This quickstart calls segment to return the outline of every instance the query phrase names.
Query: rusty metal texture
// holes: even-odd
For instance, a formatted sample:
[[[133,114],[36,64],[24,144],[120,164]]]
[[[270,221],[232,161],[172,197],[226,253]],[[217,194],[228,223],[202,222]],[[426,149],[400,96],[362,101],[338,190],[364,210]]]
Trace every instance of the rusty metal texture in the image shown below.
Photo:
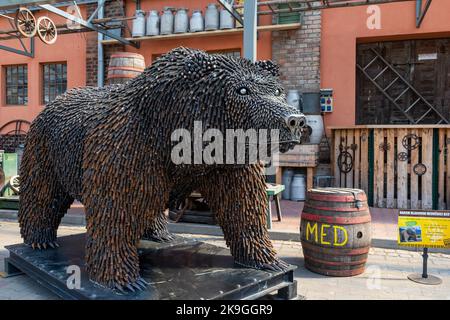
[[[99,88],[89,87],[71,89],[51,102],[34,121],[28,133],[21,168],[21,195],[19,209],[19,223],[24,242],[34,248],[43,249],[57,246],[57,230],[62,217],[76,198],[85,206],[87,226],[86,253],[86,268],[91,280],[104,286],[122,292],[145,289],[146,283],[140,276],[137,245],[142,236],[159,240],[170,240],[163,213],[167,206],[171,190],[191,184],[203,195],[223,230],[226,242],[237,264],[258,269],[282,270],[288,266],[277,258],[266,228],[267,199],[262,164],[227,165],[223,164],[187,164],[175,165],[171,160],[172,147],[171,134],[175,129],[184,128],[192,132],[195,121],[202,121],[204,128],[215,128],[223,132],[227,129],[280,129],[280,151],[287,151],[300,140],[301,130],[298,125],[294,128],[284,120],[299,112],[287,105],[283,89],[278,78],[278,67],[270,61],[251,62],[244,59],[208,54],[204,52],[185,48],[177,48],[162,56],[139,76],[126,83]]]

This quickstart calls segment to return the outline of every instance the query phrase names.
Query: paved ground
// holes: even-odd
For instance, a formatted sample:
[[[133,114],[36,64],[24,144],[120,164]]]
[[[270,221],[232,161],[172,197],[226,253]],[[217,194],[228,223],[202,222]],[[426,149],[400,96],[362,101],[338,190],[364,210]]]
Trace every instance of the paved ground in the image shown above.
[[[398,209],[375,208],[371,207],[370,210],[372,218],[371,226],[372,232],[372,238],[380,239],[393,240],[397,240],[397,229]],[[273,216],[272,230],[277,231],[298,233],[300,224],[300,216],[303,209],[304,202],[298,201],[281,200],[282,222],[277,221],[275,205],[274,201],[272,201],[272,218]],[[68,214],[76,215],[80,216],[84,215],[84,207],[76,201],[69,210]]]
[[[299,266],[294,275],[298,281],[298,293],[309,299],[445,299],[450,300],[450,255],[436,253],[429,256],[429,272],[443,278],[443,283],[438,286],[428,286],[415,283],[406,279],[408,274],[421,271],[421,257],[419,253],[408,251],[372,248],[370,253],[366,273],[355,277],[341,278],[326,277],[310,272],[303,267],[303,256],[301,250],[301,244],[297,242],[275,241],[275,246],[281,258],[290,263]],[[0,299],[58,299],[55,295],[35,283],[25,275],[7,278],[0,278]],[[3,259],[7,256],[7,252],[4,248],[5,245],[21,242],[17,223],[0,221],[0,271],[3,271]],[[183,235],[225,247],[224,241],[220,238],[208,236],[201,236]],[[84,228],[78,227],[60,227],[59,236],[84,232]]]

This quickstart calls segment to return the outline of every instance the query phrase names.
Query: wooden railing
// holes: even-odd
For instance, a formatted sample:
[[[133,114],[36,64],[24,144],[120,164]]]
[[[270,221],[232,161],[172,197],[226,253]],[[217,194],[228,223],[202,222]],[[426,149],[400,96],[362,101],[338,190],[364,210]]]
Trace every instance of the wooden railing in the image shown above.
[[[418,126],[400,125],[387,125],[383,126],[373,125],[371,126],[331,127],[333,144],[332,161],[336,187],[342,187],[362,189],[368,194],[370,205],[383,208],[450,209],[450,162],[447,157],[450,140],[450,125],[439,126],[425,125]]]

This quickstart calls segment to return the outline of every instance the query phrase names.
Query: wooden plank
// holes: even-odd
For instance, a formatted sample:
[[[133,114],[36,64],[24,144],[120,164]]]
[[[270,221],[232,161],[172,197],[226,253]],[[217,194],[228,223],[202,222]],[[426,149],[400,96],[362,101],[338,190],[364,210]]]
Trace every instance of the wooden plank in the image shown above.
[[[349,152],[352,156],[353,160],[354,159],[354,155],[352,150],[350,148],[353,142],[354,137],[353,133],[355,132],[352,130],[346,130],[346,146],[348,147],[347,152]],[[349,188],[353,188],[353,182],[354,168],[352,168],[352,170],[346,174],[346,187]]]
[[[408,209],[408,193],[407,195],[408,187],[408,161],[397,161],[397,208],[402,209]],[[407,152],[407,151],[402,144],[402,138],[408,134],[408,132],[406,129],[397,129],[397,149],[398,153],[403,152]]]
[[[360,141],[361,131],[360,129],[355,129],[354,132],[354,142],[356,146],[356,150],[354,152],[354,171],[353,169],[354,177],[354,185],[353,183],[354,188],[360,188],[360,169],[361,161],[360,157],[361,149],[360,150],[361,145]]]
[[[439,138],[439,156],[438,179],[438,210],[446,210],[446,205],[445,182],[445,154],[446,146],[445,142],[446,134],[446,129],[440,129],[438,134]]]
[[[450,157],[449,159],[450,154],[449,145],[446,145],[447,147],[446,175],[446,204],[448,210],[450,207]],[[449,139],[450,137],[450,129],[447,129],[446,132],[446,138]]]
[[[360,188],[365,191],[366,194],[368,194],[368,173],[369,169],[368,150],[369,130],[367,129],[361,129],[361,140],[360,138],[361,143],[360,150],[361,150],[360,155],[360,179],[361,181]]]
[[[340,152],[339,147],[341,140],[341,130],[334,130],[334,164],[335,182],[335,186],[337,187],[341,187],[341,173],[338,166],[337,161]]]
[[[433,129],[428,129],[422,129],[422,146],[421,144],[422,152],[422,163],[427,167],[426,173],[422,177],[421,193],[422,195],[422,209],[432,209],[433,198],[432,195],[432,182],[433,160]]]
[[[386,129],[387,138],[387,142],[389,146],[389,150],[387,150],[386,174],[386,208],[395,208],[394,199],[394,188],[395,184],[394,179],[394,172],[395,166],[394,168],[395,154],[395,129]]]
[[[282,184],[282,169],[283,171],[282,167],[278,166],[277,168],[276,166],[275,180],[276,184]]]
[[[309,190],[313,188],[313,183],[314,171],[314,167],[308,167],[307,170],[307,190]]]
[[[380,144],[384,141],[384,129],[375,129],[374,132],[374,204],[381,208],[384,207],[384,196],[383,192],[384,186],[384,151],[379,148]]]
[[[411,156],[410,175],[411,195],[410,193],[411,205],[411,209],[420,209],[420,205],[418,195],[419,195],[418,180],[418,176],[415,174],[413,169],[415,165],[419,162],[419,148],[418,148],[411,150]],[[415,130],[410,130],[409,134],[410,133],[413,133],[419,136],[420,136],[421,132],[420,130],[414,129]]]

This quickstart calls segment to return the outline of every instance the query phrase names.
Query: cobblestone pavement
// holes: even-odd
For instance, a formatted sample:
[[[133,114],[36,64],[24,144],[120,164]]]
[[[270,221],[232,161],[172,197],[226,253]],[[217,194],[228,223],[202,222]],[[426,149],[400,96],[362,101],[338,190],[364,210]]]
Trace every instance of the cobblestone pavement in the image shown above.
[[[450,254],[431,253],[429,259],[429,273],[440,277],[443,281],[442,285],[433,286],[421,285],[408,280],[407,275],[414,272],[421,272],[422,264],[422,259],[419,252],[375,248],[371,249],[365,273],[359,276],[342,278],[334,277],[327,277],[310,272],[303,267],[303,256],[300,242],[280,241],[273,241],[281,259],[298,266],[294,276],[298,282],[298,293],[308,299],[445,299],[450,300]],[[25,275],[6,278],[0,278],[0,299],[57,299],[57,297]],[[21,242],[17,223],[0,221],[0,272],[4,271],[3,260],[8,254],[4,246]],[[183,234],[183,236],[200,240],[220,246],[225,246],[223,239],[218,237]],[[59,235],[77,234],[86,230],[81,227],[70,227],[60,226]]]

